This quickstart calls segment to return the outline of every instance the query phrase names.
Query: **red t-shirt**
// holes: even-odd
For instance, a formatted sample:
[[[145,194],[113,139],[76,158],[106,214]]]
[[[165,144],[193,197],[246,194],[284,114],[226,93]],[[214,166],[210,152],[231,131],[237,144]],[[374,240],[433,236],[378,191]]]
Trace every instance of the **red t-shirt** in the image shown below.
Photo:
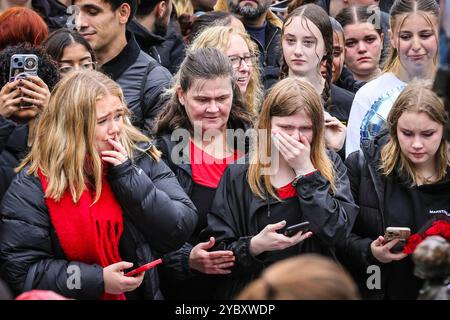
[[[292,186],[292,182],[289,182],[288,184],[284,186],[277,189],[278,196],[281,200],[285,200],[289,198],[297,196],[297,190]]]
[[[197,146],[191,141],[190,144],[190,156],[192,175],[193,181],[198,184],[204,186],[212,188],[217,188],[224,171],[229,164],[234,162],[239,156],[236,150],[233,155],[222,159],[218,159],[210,155]]]

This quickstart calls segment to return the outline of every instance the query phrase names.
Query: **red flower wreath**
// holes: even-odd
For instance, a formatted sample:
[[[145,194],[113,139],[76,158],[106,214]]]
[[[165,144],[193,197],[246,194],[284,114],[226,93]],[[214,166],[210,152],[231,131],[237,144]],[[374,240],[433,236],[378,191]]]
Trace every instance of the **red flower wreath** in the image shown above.
[[[444,237],[448,241],[450,241],[450,223],[446,221],[440,220],[434,222],[431,227],[421,234],[414,234],[409,237],[407,242],[404,248],[403,253],[412,254],[417,246],[426,238],[433,235],[438,235]]]

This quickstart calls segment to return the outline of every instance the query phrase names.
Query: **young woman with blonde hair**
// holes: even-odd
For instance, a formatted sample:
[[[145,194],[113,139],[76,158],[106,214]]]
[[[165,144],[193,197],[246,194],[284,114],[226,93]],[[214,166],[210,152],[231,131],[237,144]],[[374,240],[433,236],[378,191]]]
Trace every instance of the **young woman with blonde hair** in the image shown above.
[[[201,235],[207,237],[212,236],[216,238],[216,249],[231,250],[236,258],[232,271],[216,288],[217,298],[233,298],[251,280],[257,276],[267,265],[285,258],[308,252],[318,253],[334,258],[334,245],[344,239],[351,230],[357,211],[351,195],[345,167],[337,154],[326,150],[324,136],[323,106],[319,95],[308,82],[294,78],[288,78],[279,82],[272,88],[264,102],[256,128],[258,133],[254,152],[250,153],[247,164],[231,164],[225,171],[216,194],[208,219],[208,226]],[[310,223],[309,233],[298,232],[291,237],[278,233],[281,229],[306,221]]]
[[[350,270],[360,286],[363,297],[375,299],[416,299],[422,283],[413,273],[413,261],[405,254],[392,249],[397,241],[385,243],[384,235],[386,227],[409,227],[412,233],[417,233],[429,220],[437,218],[440,213],[450,213],[450,182],[449,175],[450,157],[449,146],[444,136],[444,128],[448,119],[443,103],[433,91],[431,82],[423,80],[414,80],[401,93],[394,104],[387,118],[387,130],[383,130],[374,140],[360,151],[352,153],[345,162],[348,167],[353,196],[360,209],[353,231],[341,249],[342,261]],[[381,288],[368,290],[366,285],[368,265],[378,265],[381,269]]]
[[[66,297],[80,299],[162,299],[156,270],[149,270],[144,279],[144,272],[135,277],[124,277],[124,270],[144,264],[155,259],[159,254],[179,248],[194,230],[197,219],[195,208],[178,183],[170,169],[160,159],[160,154],[147,138],[131,125],[122,90],[119,85],[104,75],[95,71],[72,72],[59,82],[53,91],[48,107],[42,111],[36,130],[36,138],[30,152],[20,165],[18,174],[5,195],[0,210],[2,219],[0,223],[0,254],[1,276],[16,293],[36,289],[51,290]],[[68,286],[71,275],[78,270],[81,276],[77,286]]]
[[[439,6],[435,0],[396,0],[390,11],[390,22],[391,30],[390,34],[391,44],[390,53],[386,61],[383,74],[362,87],[356,94],[352,106],[348,123],[345,148],[347,156],[354,151],[360,149],[362,143],[367,143],[376,137],[386,123],[387,116],[395,100],[409,82],[415,78],[426,79],[433,79],[437,68],[439,12]]]
[[[212,47],[218,49],[230,58],[236,75],[236,80],[249,111],[256,115],[260,109],[263,95],[260,78],[260,73],[258,61],[258,50],[256,45],[245,31],[235,27],[221,26],[217,26],[208,28],[201,32],[194,40],[190,47],[194,49],[205,47]]]

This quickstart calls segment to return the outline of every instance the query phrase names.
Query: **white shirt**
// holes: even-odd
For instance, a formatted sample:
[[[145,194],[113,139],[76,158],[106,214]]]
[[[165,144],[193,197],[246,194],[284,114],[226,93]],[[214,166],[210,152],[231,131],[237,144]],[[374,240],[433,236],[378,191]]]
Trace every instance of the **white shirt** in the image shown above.
[[[345,145],[346,157],[351,153],[360,149],[361,140],[371,140],[380,132],[385,123],[390,110],[395,101],[407,84],[400,80],[392,73],[385,73],[366,84],[356,93],[351,109],[349,117],[346,135],[346,143]]]

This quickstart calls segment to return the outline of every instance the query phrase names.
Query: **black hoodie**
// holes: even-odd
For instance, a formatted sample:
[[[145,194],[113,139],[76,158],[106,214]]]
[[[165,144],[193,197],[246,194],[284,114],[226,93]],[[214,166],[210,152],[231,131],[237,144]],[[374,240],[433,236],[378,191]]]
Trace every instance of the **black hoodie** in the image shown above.
[[[51,32],[58,29],[66,27],[66,22],[70,15],[66,12],[67,8],[64,4],[56,0],[32,0],[32,5],[33,9],[39,13],[49,27],[49,31]]]
[[[394,174],[387,177],[381,174],[379,170],[380,162],[380,151],[389,139],[388,131],[382,131],[376,139],[361,146],[363,151],[357,151],[349,155],[346,162],[353,197],[360,208],[360,211],[351,234],[342,247],[338,247],[339,258],[352,274],[360,287],[363,298],[370,299],[416,299],[421,286],[423,282],[412,274],[414,266],[409,256],[400,261],[383,264],[374,258],[370,249],[370,243],[385,232],[385,228],[390,226],[405,227],[411,228],[412,233],[416,233],[428,221],[441,212],[450,212],[450,169],[442,180],[432,184],[410,187],[408,179],[398,174]],[[379,265],[381,272],[381,288],[369,290],[366,283],[370,274],[366,269],[371,265]]]

